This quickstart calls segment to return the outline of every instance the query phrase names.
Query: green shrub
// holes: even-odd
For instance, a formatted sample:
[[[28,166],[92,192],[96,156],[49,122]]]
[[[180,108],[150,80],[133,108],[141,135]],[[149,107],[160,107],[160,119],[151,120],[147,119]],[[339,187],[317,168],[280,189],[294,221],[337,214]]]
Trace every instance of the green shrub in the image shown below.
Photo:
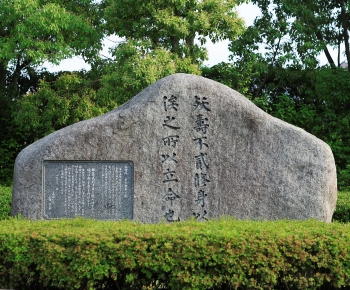
[[[339,222],[346,223],[350,222],[350,192],[338,192],[338,197],[337,201],[336,208],[333,215],[333,221],[337,221]]]
[[[337,171],[337,177],[338,189],[342,191],[350,191],[350,164],[348,164],[347,163],[346,168],[342,169],[338,168]]]
[[[274,222],[240,221],[227,218],[203,223],[192,221],[168,224],[145,225],[129,221],[113,222],[85,220],[81,219],[50,221],[5,220],[0,223],[0,285],[5,284],[20,289],[147,289],[200,289],[346,289],[350,284],[350,224],[329,224],[312,220],[304,221],[278,221]]]
[[[9,217],[11,213],[11,207],[12,191],[12,187],[8,186],[1,186],[0,184],[0,220],[2,220],[8,218],[10,218]]]
[[[32,222],[25,220],[9,219],[12,187],[0,187],[0,218],[9,220],[0,222],[0,288],[33,289],[181,289],[350,289],[350,243],[350,224],[340,224],[336,222],[348,223],[350,219],[350,192],[339,192],[337,206],[333,216],[333,225],[315,221],[283,221],[269,222],[237,221],[233,219],[225,219],[200,223],[192,221],[170,224],[144,225],[129,221],[113,222],[97,221],[81,219],[54,221],[40,221]]]

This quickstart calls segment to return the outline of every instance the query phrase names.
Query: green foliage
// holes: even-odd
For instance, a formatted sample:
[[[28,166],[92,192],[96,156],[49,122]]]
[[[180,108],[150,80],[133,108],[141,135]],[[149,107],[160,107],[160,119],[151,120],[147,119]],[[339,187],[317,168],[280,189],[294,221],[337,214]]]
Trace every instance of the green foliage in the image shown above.
[[[311,0],[304,1],[302,6],[299,1],[283,0],[252,0],[252,3],[258,6],[261,11],[261,15],[256,18],[254,22],[238,40],[232,44],[231,48],[235,57],[244,62],[250,62],[253,58],[262,59],[267,66],[267,74],[270,67],[279,66],[288,66],[308,68],[315,68],[318,63],[317,56],[322,52],[324,52],[331,67],[336,67],[335,62],[332,58],[328,50],[327,45],[338,48],[340,56],[341,50],[341,45],[344,45],[345,54],[349,63],[349,46],[348,31],[349,14],[344,1],[327,1],[323,0],[319,1]],[[338,66],[341,64],[338,58]]]
[[[349,223],[350,221],[350,192],[346,191],[344,192],[338,192],[338,196],[337,203],[335,211],[333,215],[333,221],[336,221],[344,223]]]
[[[116,101],[116,105],[121,105],[132,97],[157,80],[174,73],[181,73],[201,74],[198,66],[207,58],[204,46],[207,36],[214,42],[225,39],[235,39],[244,29],[244,22],[238,16],[235,7],[241,1],[233,0],[226,1],[212,0],[201,1],[195,0],[190,1],[178,0],[147,1],[141,0],[103,0],[105,27],[108,32],[126,38],[124,42],[111,49],[113,59],[107,66],[106,72],[102,80],[102,87],[98,94],[100,96],[104,95]],[[195,42],[196,37],[200,42]]]
[[[101,64],[95,62],[92,71],[88,72],[83,71],[70,73],[61,73],[54,81],[41,80],[36,91],[27,93],[16,103],[17,107],[13,115],[15,124],[26,142],[31,143],[57,130],[80,121],[100,115],[122,104],[151,84],[161,78],[177,72],[185,72],[199,75],[199,68],[188,58],[180,59],[177,55],[160,48],[153,50],[148,46],[148,42],[136,43],[131,41],[120,44],[114,51],[115,61]]]
[[[204,68],[202,75],[213,79],[229,86],[248,96],[258,106],[273,116],[295,125],[318,137],[330,145],[334,155],[337,168],[338,190],[349,190],[350,186],[350,118],[348,111],[350,104],[349,92],[350,88],[350,75],[348,71],[341,68],[334,68],[324,67],[312,69],[303,69],[292,67],[285,68],[277,67],[270,68],[268,75],[256,72],[250,83],[242,81],[246,72],[239,66],[222,63],[211,68]]]
[[[333,89],[337,92],[341,92],[343,98],[347,98],[345,75],[336,70],[336,62],[330,55],[327,45],[338,49],[338,68],[340,64],[340,55],[343,50],[349,64],[350,62],[349,41],[348,37],[349,29],[349,15],[346,1],[303,1],[302,6],[299,1],[283,0],[254,0],[251,2],[260,8],[261,15],[256,18],[253,25],[247,28],[245,32],[236,40],[231,43],[230,48],[232,52],[231,58],[235,63],[236,70],[241,76],[241,80],[246,80],[245,85],[235,87],[242,93],[253,101],[260,98],[263,102],[266,110],[266,99],[274,108],[268,110],[285,120],[303,128],[313,125],[317,127],[325,127],[313,134],[328,142],[335,152],[338,169],[338,174],[344,175],[345,166],[341,154],[347,155],[347,149],[342,140],[345,127],[343,123],[336,131],[341,133],[336,137],[337,141],[331,140],[335,138],[326,134],[325,130],[331,129],[331,124],[324,126],[322,120],[325,111],[335,111],[335,107],[328,108],[323,98],[327,98],[327,103],[331,102],[335,105],[337,101],[330,99],[322,88],[327,86],[326,91],[330,93],[328,83],[341,86]],[[330,70],[318,68],[318,57],[323,52],[326,56],[330,67],[335,69],[333,77],[325,75],[331,74]],[[339,140],[344,154],[336,148]],[[344,180],[342,176],[339,181],[344,190]],[[310,78],[317,81],[317,85],[311,82]],[[298,80],[295,84],[287,81],[290,80]],[[336,74],[343,76],[337,80]],[[342,121],[344,116],[337,116]],[[316,103],[317,108],[311,108]],[[306,101],[305,94],[309,94]],[[286,85],[291,91],[285,89]],[[306,89],[309,84],[311,89]],[[306,129],[310,132],[310,128]]]
[[[131,41],[125,42],[116,47],[112,54],[116,59],[107,66],[106,71],[102,79],[102,88],[98,91],[98,96],[110,99],[115,102],[115,106],[119,106],[156,81],[161,78],[179,72],[195,74],[200,74],[198,66],[192,63],[190,58],[180,58],[175,54],[168,51],[160,47],[153,50],[151,43],[147,41],[136,41]]]
[[[15,132],[12,137],[11,137],[6,140],[0,140],[0,185],[7,185],[7,186],[12,184],[13,172],[13,168],[14,162],[18,152],[19,152],[22,147],[15,138],[16,136]]]
[[[236,67],[233,64],[229,63],[222,62],[211,67],[206,66],[202,67],[201,68],[201,74],[202,76],[213,80],[221,83],[228,86],[229,87],[239,90],[238,78],[237,74],[238,74]]]
[[[146,0],[104,0],[103,3],[105,10],[106,29],[110,34],[114,33],[127,39],[146,40],[152,43],[153,48],[160,47],[177,54],[181,58],[191,58],[193,63],[200,63],[206,59],[206,51],[203,46],[206,41],[207,36],[214,42],[225,39],[233,39],[243,32],[244,26],[243,20],[239,18],[235,8],[241,1],[233,0],[222,1],[220,0],[207,0],[203,1],[195,0],[158,0],[154,1]],[[195,38],[199,39],[200,44],[195,43]]]
[[[102,47],[100,41],[102,34],[97,32],[96,27],[99,23],[97,5],[88,0],[74,1],[67,2],[62,0],[49,1],[45,0],[5,0],[0,2],[0,36],[0,62],[6,67],[11,64],[16,65],[19,60],[20,64],[26,62],[25,66],[32,64],[41,63],[45,61],[56,63],[65,58],[77,54],[83,54],[89,57]]]
[[[106,1],[80,0],[67,1],[63,0],[21,0],[9,1],[0,1],[0,98],[1,108],[0,123],[2,130],[0,134],[0,182],[8,183],[11,178],[14,158],[23,146],[63,127],[84,119],[99,115],[122,104],[160,78],[178,72],[201,74],[198,66],[206,57],[206,51],[203,46],[207,37],[215,41],[229,38],[233,39],[244,30],[244,24],[233,8],[239,3],[235,0],[223,1],[216,0],[196,1],[171,0],[163,1],[105,0]],[[45,61],[54,63],[77,54],[81,55],[92,64],[93,72],[86,74],[79,73],[60,75],[54,79],[38,78],[32,70]],[[105,32],[125,37],[125,42],[112,49],[113,59],[103,61],[95,56],[101,47],[101,39]],[[27,80],[33,81],[35,85],[29,85]],[[199,38],[200,44],[195,43],[195,38]]]
[[[14,121],[29,144],[57,130],[82,120],[91,118],[100,115],[109,109],[105,99],[103,97],[97,98],[96,88],[94,83],[88,79],[88,75],[84,72],[67,73],[60,74],[56,81],[50,83],[44,80],[41,80],[37,91],[33,93],[30,92],[23,96],[17,103],[17,109],[14,113]]]
[[[213,80],[228,86],[238,91],[246,97],[250,99],[254,103],[268,113],[270,110],[270,105],[266,95],[264,95],[253,98],[252,91],[252,87],[254,87],[251,77],[253,77],[253,74],[247,78],[247,71],[250,69],[247,65],[244,70],[231,63],[222,62],[218,64],[211,67],[205,66],[201,68],[202,76]],[[254,73],[256,79],[260,75],[256,72]]]
[[[340,189],[349,191],[350,189],[350,164],[346,164],[345,168],[339,168],[338,171],[338,186]]]
[[[1,186],[0,184],[0,220],[6,219],[10,217],[11,213],[11,209],[12,191],[12,187],[10,186]]]
[[[0,223],[0,284],[24,289],[57,287],[57,289],[116,289],[140,289],[144,287],[168,289],[336,289],[350,285],[348,241],[350,237],[349,225],[328,224],[312,220],[300,222],[294,221],[256,222],[225,219],[203,223],[192,221],[169,224],[145,225],[127,221],[117,222],[94,221],[81,219],[54,221],[31,221],[11,219]]]
[[[271,106],[269,111],[272,115],[302,128],[328,143],[332,149],[337,167],[338,179],[338,186],[339,190],[347,190],[350,185],[349,173],[350,143],[350,118],[348,111],[350,104],[349,92],[350,88],[350,75],[346,70],[340,69],[321,68],[313,70],[301,70],[301,71],[290,69],[277,72],[271,79],[266,87],[269,97]]]
[[[13,112],[17,112],[17,98],[12,98],[9,102],[7,94],[0,95],[1,108],[2,109],[0,113],[0,122],[2,130],[0,130],[0,184],[8,185],[12,184],[13,171],[15,159],[18,153],[29,140],[26,139],[21,129],[16,126],[13,121]],[[26,73],[20,76],[18,82],[18,86],[19,94],[24,94],[35,91],[39,85],[40,79],[44,79],[48,82],[54,81],[57,77],[57,73],[51,73],[43,69],[37,71],[33,68],[27,66]]]
[[[17,111],[17,101],[21,99],[21,95],[36,91],[39,80],[46,74],[35,69],[45,61],[58,64],[62,59],[76,55],[82,55],[85,59],[92,60],[101,48],[101,40],[103,36],[103,32],[99,27],[102,21],[100,5],[91,0],[74,0],[70,1],[60,0],[5,0],[0,2],[0,128],[0,184],[11,184],[14,159],[19,151],[26,143],[31,142],[33,138],[26,139],[21,129],[16,126],[13,119],[13,113]]]
[[[334,154],[338,168],[339,190],[345,190],[350,188],[349,175],[350,157],[350,118],[349,114],[350,100],[349,89],[350,91],[350,73],[342,69],[326,70],[322,70],[317,74],[315,88],[315,93],[318,97],[319,107],[322,107],[322,111],[317,112],[317,122],[315,122],[315,135],[318,136],[330,145]]]

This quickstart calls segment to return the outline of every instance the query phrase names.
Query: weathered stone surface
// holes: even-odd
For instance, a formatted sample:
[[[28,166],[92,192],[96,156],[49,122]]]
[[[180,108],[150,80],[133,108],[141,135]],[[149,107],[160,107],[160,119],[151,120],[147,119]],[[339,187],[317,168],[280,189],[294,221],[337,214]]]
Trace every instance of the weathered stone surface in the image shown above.
[[[44,217],[44,196],[51,193],[43,193],[43,160],[81,160],[132,161],[134,166],[134,190],[133,219],[145,222],[156,223],[163,220],[183,220],[195,215],[199,220],[226,215],[234,216],[240,219],[302,219],[313,218],[330,222],[337,199],[336,173],[333,155],[328,145],[305,131],[268,115],[238,93],[223,85],[201,77],[183,74],[176,74],[160,80],[147,88],[121,107],[104,115],[69,126],[50,135],[25,148],[17,157],[15,167],[12,215],[20,213],[25,217],[38,220]]]

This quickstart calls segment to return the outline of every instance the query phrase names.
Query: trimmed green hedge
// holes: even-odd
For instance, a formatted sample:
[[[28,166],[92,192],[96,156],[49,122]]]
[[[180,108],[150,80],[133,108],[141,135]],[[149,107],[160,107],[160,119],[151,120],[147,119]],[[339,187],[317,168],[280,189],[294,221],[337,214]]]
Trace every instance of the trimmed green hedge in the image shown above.
[[[342,289],[350,284],[350,224],[328,224],[312,220],[299,222],[293,221],[259,222],[225,219],[203,223],[192,221],[171,224],[145,225],[128,221],[116,222],[93,221],[81,219],[54,221],[35,221],[10,219],[1,222],[0,235],[0,285],[9,285],[18,289]]]
[[[230,219],[200,223],[192,221],[172,224],[144,225],[131,222],[105,222],[80,219],[72,220],[31,222],[24,220],[11,219],[0,223],[0,288],[31,289],[201,289],[350,289],[350,224],[327,224],[314,221],[295,222],[290,221],[262,222],[237,221]],[[339,192],[337,206],[333,216],[333,221],[348,223],[350,219],[350,192]],[[0,219],[8,219],[11,208],[11,187],[0,187]]]

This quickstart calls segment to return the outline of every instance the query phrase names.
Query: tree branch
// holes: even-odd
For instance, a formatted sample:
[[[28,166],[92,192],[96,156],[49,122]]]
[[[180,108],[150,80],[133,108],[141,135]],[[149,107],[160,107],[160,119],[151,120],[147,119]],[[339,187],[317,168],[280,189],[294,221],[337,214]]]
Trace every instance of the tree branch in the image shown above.
[[[31,63],[31,60],[28,59],[24,60],[21,64],[21,58],[19,55],[17,58],[16,66],[10,78],[11,80],[9,86],[9,93],[11,93],[15,98],[15,93],[18,92],[18,84],[19,78],[23,69]]]
[[[328,63],[329,63],[332,68],[336,68],[334,61],[325,43],[324,46],[325,46],[323,50],[327,58]],[[315,33],[318,40],[322,41],[324,44],[324,40],[322,35],[320,31],[316,31]]]
[[[273,54],[273,58],[269,66],[268,71],[265,76],[265,77],[263,81],[260,85],[258,89],[255,94],[255,98],[257,98],[261,92],[268,79],[270,72],[270,70],[274,65],[276,59],[277,53],[279,49],[282,37],[280,35],[280,37],[277,44],[276,48]]]

